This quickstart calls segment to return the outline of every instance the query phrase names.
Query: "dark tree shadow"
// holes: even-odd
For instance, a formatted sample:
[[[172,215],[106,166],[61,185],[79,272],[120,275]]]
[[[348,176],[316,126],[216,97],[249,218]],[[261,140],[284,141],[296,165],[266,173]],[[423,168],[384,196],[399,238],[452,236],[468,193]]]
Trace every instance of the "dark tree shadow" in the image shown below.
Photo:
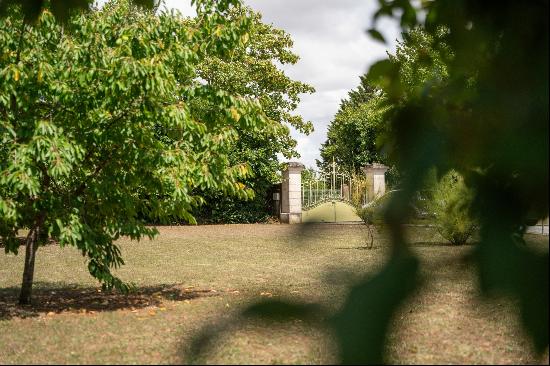
[[[453,247],[458,248],[473,247],[477,244],[468,242],[464,244],[458,245],[446,242],[432,242],[426,241],[424,242],[413,242],[408,245],[411,247]],[[359,245],[361,246],[339,247],[334,248],[340,250],[367,250],[380,249],[384,247],[379,245],[375,245],[372,247]]]
[[[371,246],[373,247],[367,246],[354,246],[350,247],[337,247],[334,249],[341,250],[377,250],[383,248],[380,246]]]
[[[420,242],[411,242],[409,245],[412,247],[453,247],[458,248],[473,247],[477,244],[473,242],[468,242],[460,245],[449,243],[451,242],[438,242],[422,241],[424,242],[418,241]]]
[[[98,312],[122,310],[133,310],[153,306],[160,306],[164,300],[179,301],[190,300],[202,297],[209,297],[218,296],[220,292],[214,292],[207,289],[195,289],[176,284],[165,284],[154,286],[140,286],[126,295],[115,291],[105,292],[95,287],[82,287],[75,284],[71,284],[60,286],[59,284],[44,282],[36,282],[33,291],[33,305],[25,306],[18,305],[19,287],[0,288],[0,320],[7,320],[13,318],[26,318],[38,316],[42,313],[61,313],[66,311],[73,312]]]

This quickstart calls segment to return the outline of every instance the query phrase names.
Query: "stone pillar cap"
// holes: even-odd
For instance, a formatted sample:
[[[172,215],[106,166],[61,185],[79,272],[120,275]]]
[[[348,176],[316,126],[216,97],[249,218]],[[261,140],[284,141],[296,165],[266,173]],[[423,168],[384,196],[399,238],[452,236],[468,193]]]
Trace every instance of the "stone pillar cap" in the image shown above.
[[[299,162],[287,162],[288,168],[303,168],[301,169],[305,168],[305,165]]]
[[[368,164],[365,166],[365,170],[376,169],[387,170],[390,168],[380,163],[371,163],[373,164]]]

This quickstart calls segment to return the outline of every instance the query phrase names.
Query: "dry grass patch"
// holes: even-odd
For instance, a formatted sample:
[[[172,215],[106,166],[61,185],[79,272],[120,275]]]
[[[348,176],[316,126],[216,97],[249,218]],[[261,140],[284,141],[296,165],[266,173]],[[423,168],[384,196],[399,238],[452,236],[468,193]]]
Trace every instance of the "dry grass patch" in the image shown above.
[[[314,327],[298,320],[285,324],[266,324],[256,320],[234,323],[224,332],[207,354],[192,359],[189,351],[198,333],[229,322],[249,303],[268,298],[319,303],[330,314],[343,303],[349,284],[377,270],[384,262],[388,240],[382,232],[377,233],[374,250],[364,249],[364,228],[360,225],[332,225],[294,226],[274,225],[234,225],[162,227],[157,240],[136,242],[125,239],[119,241],[126,264],[118,273],[123,279],[136,283],[137,291],[127,296],[100,292],[96,282],[87,273],[84,259],[76,250],[52,245],[41,248],[37,254],[35,304],[30,307],[18,307],[16,301],[23,264],[23,256],[0,256],[0,363],[179,363],[193,361],[204,363],[330,363],[336,360],[329,330],[321,326]],[[414,227],[409,230],[414,249],[422,259],[424,276],[431,280],[398,314],[389,351],[392,363],[512,363],[540,362],[530,352],[527,342],[510,310],[513,304],[505,301],[482,303],[478,301],[474,269],[459,259],[469,252],[471,246],[455,247],[444,245],[432,229]],[[548,251],[548,237],[529,236],[530,245]]]

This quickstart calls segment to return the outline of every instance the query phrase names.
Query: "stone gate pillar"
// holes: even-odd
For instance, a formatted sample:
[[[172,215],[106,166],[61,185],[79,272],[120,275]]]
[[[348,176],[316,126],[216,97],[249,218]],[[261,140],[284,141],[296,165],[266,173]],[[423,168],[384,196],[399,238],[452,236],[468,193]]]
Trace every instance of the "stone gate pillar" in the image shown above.
[[[372,163],[374,164],[369,164],[364,168],[367,180],[368,187],[367,190],[367,198],[369,202],[381,196],[386,192],[385,177],[385,173],[389,168],[382,164],[376,163]]]
[[[283,173],[283,177],[281,189],[281,211],[280,218],[281,222],[290,224],[302,222],[301,179],[301,171],[305,168],[303,164],[296,162],[289,162],[287,168]]]

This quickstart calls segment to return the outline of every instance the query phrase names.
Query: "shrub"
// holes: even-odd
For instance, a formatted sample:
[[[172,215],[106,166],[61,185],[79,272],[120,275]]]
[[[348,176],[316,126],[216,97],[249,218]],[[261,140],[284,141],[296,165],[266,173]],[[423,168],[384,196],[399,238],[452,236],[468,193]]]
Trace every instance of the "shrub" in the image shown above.
[[[462,176],[455,171],[451,171],[444,176],[440,180],[435,186],[432,192],[432,196],[429,202],[428,207],[433,214],[436,227],[441,236],[453,244],[458,245],[465,244],[476,229],[476,223],[469,215],[468,210],[473,197],[472,193],[465,184]]]

